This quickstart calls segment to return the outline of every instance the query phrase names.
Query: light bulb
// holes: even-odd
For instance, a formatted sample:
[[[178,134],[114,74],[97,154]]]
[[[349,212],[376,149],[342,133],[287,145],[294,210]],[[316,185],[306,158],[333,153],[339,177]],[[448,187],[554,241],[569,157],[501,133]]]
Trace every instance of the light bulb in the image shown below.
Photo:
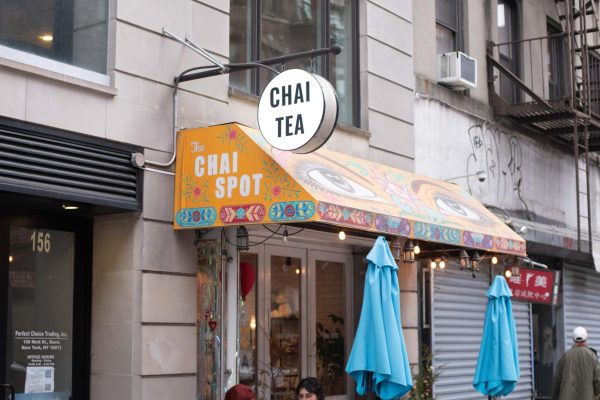
[[[440,269],[444,269],[446,265],[444,260],[441,260],[439,263],[439,267]]]
[[[491,263],[494,265],[496,265],[498,262],[498,258],[495,256],[494,255],[491,259]]]
[[[338,236],[340,241],[341,240],[345,240],[346,236],[345,232],[342,230],[340,230]]]
[[[506,269],[504,273],[504,274],[506,278],[510,278],[512,275],[512,273],[510,269]]]
[[[283,240],[284,244],[287,244],[288,240],[288,233],[287,228],[284,228],[283,236]]]
[[[434,269],[438,266],[437,265],[435,261],[431,261],[430,266],[433,270]]]
[[[296,268],[295,272],[298,276],[300,273],[300,269],[298,268]]]
[[[414,248],[414,254],[417,255],[420,253],[420,247],[417,243]]]
[[[252,316],[250,320],[250,324],[249,325],[252,330],[255,330],[256,328],[256,320],[254,316]]]
[[[9,255],[9,259],[8,257],[9,263],[14,261],[14,257],[11,255]]]

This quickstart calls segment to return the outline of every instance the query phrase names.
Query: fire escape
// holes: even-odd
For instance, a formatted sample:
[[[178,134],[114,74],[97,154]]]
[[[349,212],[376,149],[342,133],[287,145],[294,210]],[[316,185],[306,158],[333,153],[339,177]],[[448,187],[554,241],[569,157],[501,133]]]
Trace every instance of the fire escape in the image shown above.
[[[541,135],[574,154],[577,218],[577,250],[592,253],[589,153],[600,152],[600,52],[600,38],[597,8],[593,0],[556,0],[560,24],[545,36],[499,43],[488,42],[487,58],[488,86],[491,105],[496,116],[506,118],[534,134]],[[587,247],[581,237],[587,234]]]

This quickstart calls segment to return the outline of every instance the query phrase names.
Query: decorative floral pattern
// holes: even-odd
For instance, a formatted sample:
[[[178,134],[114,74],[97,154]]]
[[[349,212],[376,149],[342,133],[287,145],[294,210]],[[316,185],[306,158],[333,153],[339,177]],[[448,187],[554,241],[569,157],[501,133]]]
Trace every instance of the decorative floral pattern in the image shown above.
[[[460,245],[461,243],[461,231],[458,229],[437,225],[418,222],[414,222],[413,226],[414,236],[416,238],[438,242]]]
[[[220,221],[226,224],[261,222],[266,214],[266,210],[264,204],[246,204],[244,205],[239,205],[225,206],[220,209],[219,216]]]
[[[265,172],[264,181],[264,200],[267,201],[294,199],[299,199],[302,190],[298,185],[275,161],[271,160],[268,162],[263,160],[263,171]]]
[[[175,221],[179,226],[184,227],[201,227],[210,226],[214,224],[216,220],[216,209],[213,207],[202,207],[200,208],[187,208],[178,210],[175,216]]]
[[[239,153],[246,154],[249,152],[247,146],[249,139],[245,134],[241,134],[237,131],[237,127],[234,125],[227,125],[225,131],[221,132],[218,136],[219,141],[223,144],[225,144],[228,146],[234,145],[236,149]]]
[[[313,217],[315,210],[315,205],[312,201],[305,200],[301,201],[273,203],[269,209],[269,218],[273,221],[281,222],[286,221],[294,221],[307,220]]]
[[[182,179],[182,196],[184,197],[193,203],[197,203],[199,201],[206,203],[210,202],[207,195],[208,191],[208,181],[203,181],[197,182],[193,177],[188,175],[184,175]]]

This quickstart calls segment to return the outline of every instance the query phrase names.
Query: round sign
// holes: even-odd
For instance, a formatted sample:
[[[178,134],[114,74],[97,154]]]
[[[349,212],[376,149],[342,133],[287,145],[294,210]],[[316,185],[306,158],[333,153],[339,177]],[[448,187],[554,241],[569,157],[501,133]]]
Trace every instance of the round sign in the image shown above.
[[[267,142],[275,148],[296,153],[309,153],[321,147],[328,139],[334,130],[338,114],[338,103],[335,91],[331,84],[323,77],[298,69],[292,69],[282,72],[270,81],[261,95],[258,108],[258,122],[261,133]]]

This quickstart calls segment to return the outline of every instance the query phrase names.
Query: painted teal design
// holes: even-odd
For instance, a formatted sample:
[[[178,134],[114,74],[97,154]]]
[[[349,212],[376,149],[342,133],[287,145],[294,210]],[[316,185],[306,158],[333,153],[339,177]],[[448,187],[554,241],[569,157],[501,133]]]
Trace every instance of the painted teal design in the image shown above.
[[[217,214],[215,207],[202,207],[200,208],[186,208],[178,210],[175,216],[175,220],[178,225],[182,227],[197,227],[210,226],[214,224],[216,220]]]
[[[271,204],[269,211],[269,218],[273,221],[281,222],[305,220],[309,219],[315,214],[315,205],[312,201],[306,200],[301,201],[279,202]]]
[[[461,245],[461,231],[458,229],[450,228],[438,225],[430,224],[419,222],[414,222],[414,238],[422,239],[439,242]]]

